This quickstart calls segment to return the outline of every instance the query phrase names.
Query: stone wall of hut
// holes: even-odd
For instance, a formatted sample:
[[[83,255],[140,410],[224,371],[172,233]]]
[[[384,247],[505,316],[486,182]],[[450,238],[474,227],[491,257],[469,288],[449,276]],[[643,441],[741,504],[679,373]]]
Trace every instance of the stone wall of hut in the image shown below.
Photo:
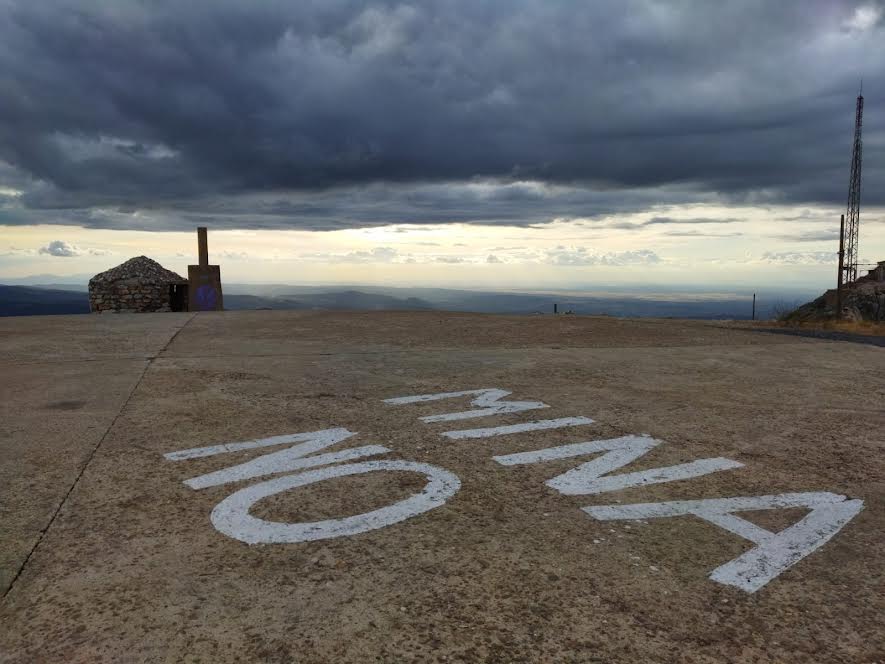
[[[155,283],[136,278],[131,278],[108,283],[90,285],[89,296],[90,307],[92,312],[112,312],[129,313],[152,312],[166,312],[171,311],[170,295],[170,285]]]

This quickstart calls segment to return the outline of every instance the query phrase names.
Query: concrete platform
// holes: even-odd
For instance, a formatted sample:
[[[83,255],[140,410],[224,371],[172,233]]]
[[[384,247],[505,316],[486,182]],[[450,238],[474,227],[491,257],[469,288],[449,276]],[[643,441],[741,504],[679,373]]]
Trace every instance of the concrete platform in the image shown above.
[[[510,317],[436,313],[259,312],[18,318],[0,320],[0,587],[0,662],[368,662],[873,662],[885,659],[885,460],[885,348],[767,334],[700,322],[572,317]],[[719,509],[707,502],[682,516],[626,518],[623,506],[725,499],[776,495],[784,509]],[[182,450],[342,428],[354,434],[297,458],[283,450],[310,443],[311,436],[219,452],[171,455]],[[391,404],[385,399],[485,389],[511,391]],[[389,451],[350,460],[319,456],[380,444]],[[357,463],[416,462],[437,478],[392,467]],[[601,459],[573,484],[555,479],[587,462]],[[547,460],[512,454],[590,443],[586,449],[543,453]],[[229,477],[210,475],[255,459],[264,460]],[[804,510],[783,497],[814,493]],[[318,481],[283,491],[280,484],[299,477]],[[199,477],[210,487],[192,488],[183,482]],[[247,543],[249,537],[297,540]],[[649,445],[644,453],[616,445]]]

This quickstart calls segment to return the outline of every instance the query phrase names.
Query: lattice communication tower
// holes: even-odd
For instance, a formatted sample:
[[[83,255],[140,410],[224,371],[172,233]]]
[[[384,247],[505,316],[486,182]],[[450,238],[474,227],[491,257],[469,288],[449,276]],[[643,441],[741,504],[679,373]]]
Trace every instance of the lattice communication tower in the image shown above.
[[[862,150],[862,122],[864,99],[861,91],[857,98],[855,126],[848,197],[844,242],[843,276],[842,283],[851,283],[857,279],[858,265],[858,242],[859,220],[861,189]]]

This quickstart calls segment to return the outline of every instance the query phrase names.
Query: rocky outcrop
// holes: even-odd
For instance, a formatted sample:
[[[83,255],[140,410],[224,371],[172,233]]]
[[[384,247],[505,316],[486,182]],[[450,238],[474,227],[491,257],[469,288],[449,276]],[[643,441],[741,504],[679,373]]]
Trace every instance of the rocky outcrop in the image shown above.
[[[823,320],[839,320],[885,322],[885,262],[880,262],[877,267],[864,276],[843,288],[842,299],[842,311],[838,312],[838,295],[835,289],[829,290],[820,297],[803,305],[785,317],[786,322],[811,322]]]
[[[110,312],[130,313],[143,312],[170,311],[173,309],[172,288],[185,288],[188,281],[176,273],[162,267],[158,262],[144,256],[131,259],[116,267],[95,276],[89,281],[89,294],[90,308],[93,313]]]

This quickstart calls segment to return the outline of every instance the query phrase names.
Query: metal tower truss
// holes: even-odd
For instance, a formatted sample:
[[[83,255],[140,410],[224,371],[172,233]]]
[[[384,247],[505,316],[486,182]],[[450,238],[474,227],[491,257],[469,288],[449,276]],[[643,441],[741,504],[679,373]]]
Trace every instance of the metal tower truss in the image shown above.
[[[861,93],[857,98],[856,116],[847,207],[844,241],[844,261],[843,266],[844,274],[843,283],[851,283],[857,279],[858,265],[858,242],[859,220],[861,189],[862,150],[862,122],[864,98]]]

